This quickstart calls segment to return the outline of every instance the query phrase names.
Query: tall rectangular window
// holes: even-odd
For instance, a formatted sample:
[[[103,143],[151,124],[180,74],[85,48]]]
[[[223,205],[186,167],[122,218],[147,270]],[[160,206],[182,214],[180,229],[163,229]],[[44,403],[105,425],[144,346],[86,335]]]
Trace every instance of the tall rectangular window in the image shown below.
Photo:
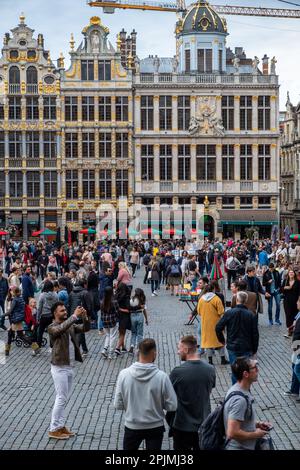
[[[65,99],[65,120],[68,121],[77,121],[78,119],[78,98],[75,96],[66,96]]]
[[[82,176],[83,192],[82,190],[83,198],[86,199],[94,199],[95,197],[95,171],[93,170],[83,170]]]
[[[141,96],[141,129],[144,130],[153,130],[154,126],[154,118],[153,120],[154,111],[153,96]]]
[[[78,133],[68,132],[65,135],[65,154],[66,158],[78,158]]]
[[[128,133],[121,132],[117,132],[116,135],[116,157],[119,158],[128,158]]]
[[[40,173],[37,171],[31,171],[27,172],[27,194],[28,198],[38,198],[40,195]]]
[[[172,181],[172,145],[160,145],[160,180],[163,181]]]
[[[0,120],[4,120],[4,105],[0,103]]]
[[[47,159],[56,159],[57,155],[57,139],[56,132],[54,131],[46,131],[43,133],[44,149],[44,158]]]
[[[196,146],[196,170],[197,180],[205,180],[216,181],[216,146],[214,145],[201,144]]]
[[[159,99],[159,112],[160,130],[172,130],[172,96],[160,96]]]
[[[99,177],[99,181],[100,199],[111,199],[112,195],[112,177],[111,170],[105,169],[104,170],[100,170]]]
[[[116,121],[128,121],[128,97],[126,96],[117,96],[116,99]]]
[[[82,134],[82,157],[85,158],[95,158],[95,136],[94,132],[85,132],[83,133]]]
[[[43,100],[43,116],[44,120],[56,120],[56,97],[51,97],[44,97]]]
[[[153,145],[142,145],[141,148],[141,176],[142,180],[149,181],[153,181],[154,179],[154,158]]]
[[[67,170],[66,173],[66,198],[69,199],[78,199],[78,171],[76,170]]]
[[[92,60],[81,60],[81,80],[86,81],[93,81],[94,79],[94,61]]]
[[[222,179],[225,180],[234,180],[234,145],[228,144],[230,145],[225,144],[227,145],[222,145]]]
[[[34,158],[38,159],[39,157],[39,132],[37,131],[27,131],[26,134],[26,157],[29,158]]]
[[[186,72],[190,72],[190,64],[191,60],[190,62],[191,57],[190,54],[190,50],[188,49],[184,51],[185,55],[185,70]]]
[[[78,211],[67,211],[66,214],[66,221],[69,222],[78,222],[79,218],[79,214]]]
[[[261,130],[270,130],[270,119],[271,111],[270,96],[259,96],[258,99],[258,129]]]
[[[197,69],[199,73],[211,73],[212,71],[212,49],[198,49],[197,52]]]
[[[92,96],[83,96],[82,99],[82,120],[85,121],[94,121],[95,117],[94,104],[94,97]]]
[[[243,130],[252,130],[252,96],[241,96],[240,99],[240,129]]]
[[[4,131],[0,131],[0,157],[1,159],[5,158],[5,133]]]
[[[128,170],[117,170],[116,173],[116,195],[117,197],[124,196],[128,196]]]
[[[178,180],[183,181],[187,181],[191,179],[191,166],[190,149],[190,145],[179,145],[178,148]]]
[[[223,52],[224,51],[220,50],[218,52],[219,65],[218,63],[219,67],[219,72],[222,73],[223,69]]]
[[[57,196],[57,172],[55,171],[45,171],[44,174],[44,193],[46,198],[56,198]]]
[[[111,80],[111,61],[109,60],[100,60],[98,63],[98,80],[100,81],[104,81]]]
[[[271,179],[271,158],[270,145],[259,145],[258,148],[258,179],[262,181]]]
[[[10,171],[9,174],[9,193],[10,197],[22,197],[23,195],[23,175],[21,171]]]
[[[226,130],[234,130],[234,96],[222,96],[222,117],[223,125]]]
[[[9,131],[9,157],[11,158],[15,158],[19,159],[22,158],[22,132],[18,131]]]
[[[27,97],[26,100],[26,119],[29,120],[35,120],[39,119],[39,114],[38,97]]]
[[[245,181],[246,180],[252,180],[253,178],[253,166],[252,149],[252,145],[241,145],[240,150],[240,179]]]
[[[189,126],[190,118],[190,97],[188,96],[178,96],[178,129],[181,130],[188,130]]]
[[[99,157],[102,158],[111,158],[112,153],[111,142],[111,133],[107,133],[109,132],[105,133],[99,133]]]
[[[19,97],[13,96],[15,97],[9,97],[9,120],[21,120],[21,97]]]
[[[109,96],[100,96],[99,99],[99,120],[102,121],[111,121],[111,97]]]

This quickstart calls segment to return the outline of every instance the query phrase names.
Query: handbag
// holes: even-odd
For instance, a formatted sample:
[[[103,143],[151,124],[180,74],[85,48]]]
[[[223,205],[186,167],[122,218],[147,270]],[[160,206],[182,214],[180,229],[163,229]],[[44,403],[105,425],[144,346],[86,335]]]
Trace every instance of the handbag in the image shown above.
[[[151,269],[148,273],[147,278],[147,280],[151,280],[152,278],[152,272]]]
[[[265,436],[256,440],[255,450],[265,450],[269,451],[271,450],[275,450],[274,444],[272,438],[269,436]]]

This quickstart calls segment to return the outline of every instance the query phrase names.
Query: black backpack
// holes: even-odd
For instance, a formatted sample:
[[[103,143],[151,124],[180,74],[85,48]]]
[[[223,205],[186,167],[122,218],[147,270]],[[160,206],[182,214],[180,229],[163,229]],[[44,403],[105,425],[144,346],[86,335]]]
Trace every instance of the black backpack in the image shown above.
[[[246,414],[249,407],[249,401],[248,397],[244,393],[236,391],[229,394],[227,398],[214,409],[203,422],[199,430],[199,445],[201,450],[224,450],[225,447],[228,441],[226,437],[223,412],[226,402],[231,398],[236,395],[241,396],[245,398],[247,402],[247,407]],[[251,412],[252,414],[252,407]]]

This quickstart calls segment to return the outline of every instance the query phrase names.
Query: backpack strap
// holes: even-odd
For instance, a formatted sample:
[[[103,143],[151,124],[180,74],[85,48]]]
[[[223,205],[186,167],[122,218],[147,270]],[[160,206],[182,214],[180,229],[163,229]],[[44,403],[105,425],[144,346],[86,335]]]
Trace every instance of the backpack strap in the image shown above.
[[[247,409],[245,413],[245,418],[250,407],[251,411],[250,418],[252,417],[252,405],[250,404],[248,396],[243,393],[243,392],[236,391],[234,392],[233,390],[223,402],[222,407],[224,411],[225,405],[233,396],[241,396],[245,398],[247,403]],[[231,439],[229,438],[228,438],[225,440],[224,447],[224,450]]]

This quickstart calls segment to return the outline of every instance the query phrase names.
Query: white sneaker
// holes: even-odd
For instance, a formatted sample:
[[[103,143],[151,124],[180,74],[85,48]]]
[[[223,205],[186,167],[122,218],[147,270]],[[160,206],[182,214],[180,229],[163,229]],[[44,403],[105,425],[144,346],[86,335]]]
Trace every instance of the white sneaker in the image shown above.
[[[154,292],[154,295],[157,296],[158,296],[158,294],[155,290]]]
[[[152,297],[155,297],[155,295],[156,294],[152,293]]]

